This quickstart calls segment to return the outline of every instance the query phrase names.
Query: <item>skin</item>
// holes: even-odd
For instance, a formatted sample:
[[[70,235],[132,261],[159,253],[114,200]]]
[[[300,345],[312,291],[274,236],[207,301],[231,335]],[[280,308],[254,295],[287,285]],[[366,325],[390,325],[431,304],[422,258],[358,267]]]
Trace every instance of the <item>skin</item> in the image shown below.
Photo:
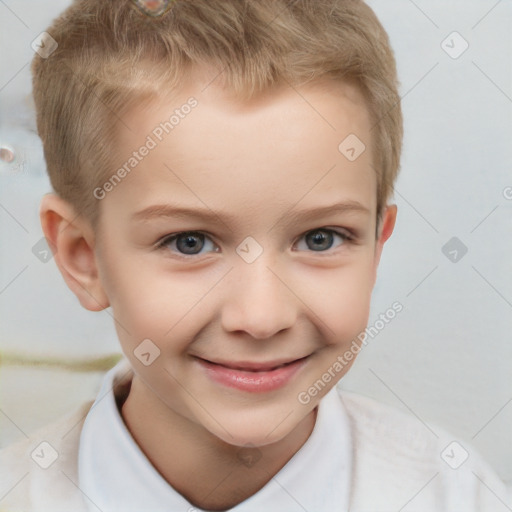
[[[111,306],[120,343],[135,372],[129,396],[122,407],[122,417],[137,443],[163,477],[195,506],[219,511],[236,505],[263,487],[305,443],[314,427],[318,402],[351,367],[347,365],[305,406],[296,398],[324,374],[367,326],[371,295],[383,246],[393,231],[397,205],[386,206],[376,239],[376,179],[372,164],[371,122],[360,92],[350,85],[326,81],[295,89],[285,85],[245,103],[237,100],[207,75],[188,81],[170,97],[161,97],[145,108],[137,107],[122,118],[132,130],[121,130],[118,144],[119,166],[142,144],[155,127],[194,95],[199,105],[100,202],[100,223],[96,233],[86,219],[77,216],[71,206],[52,193],[43,197],[40,211],[42,226],[65,280],[84,308],[97,312]],[[308,355],[306,363],[284,387],[269,392],[249,393],[213,382],[196,358],[232,362],[294,360]],[[167,217],[135,222],[133,214],[155,204],[178,204],[195,209],[206,209],[210,219]],[[206,234],[203,247],[197,238],[193,256],[182,255],[175,240],[160,248],[155,245],[167,235],[191,230]],[[346,201],[359,202],[367,211],[345,211],[292,220],[291,213]],[[352,132],[366,144],[366,150],[352,163],[338,149],[339,143]],[[133,353],[143,339],[150,339],[160,349],[160,356],[147,367]],[[246,263],[235,250],[250,235],[264,250],[254,262]],[[328,243],[320,249],[305,236],[324,227],[355,235],[352,241],[324,232]],[[261,458],[249,468],[240,460],[241,447]],[[232,217],[219,222],[224,212]]]

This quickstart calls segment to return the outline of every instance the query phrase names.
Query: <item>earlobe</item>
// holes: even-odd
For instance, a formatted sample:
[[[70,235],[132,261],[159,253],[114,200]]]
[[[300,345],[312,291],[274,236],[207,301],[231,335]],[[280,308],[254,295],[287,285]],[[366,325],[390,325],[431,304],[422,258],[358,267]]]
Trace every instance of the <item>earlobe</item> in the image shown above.
[[[397,210],[397,206],[395,204],[387,206],[383,219],[379,235],[378,243],[382,246],[388,240],[392,233],[396,222]]]
[[[51,193],[43,196],[40,206],[39,214],[43,232],[53,253],[57,265],[67,285],[77,297],[83,307],[91,311],[100,311],[109,306],[109,301],[99,277],[96,258],[94,250],[94,234],[89,222],[76,213],[72,205],[55,194]]]
[[[393,232],[395,226],[397,213],[397,206],[394,204],[386,207],[381,223],[378,235],[378,239],[376,241],[374,263],[373,274],[373,284],[375,285],[377,274],[377,270],[380,260],[384,244],[390,237]]]

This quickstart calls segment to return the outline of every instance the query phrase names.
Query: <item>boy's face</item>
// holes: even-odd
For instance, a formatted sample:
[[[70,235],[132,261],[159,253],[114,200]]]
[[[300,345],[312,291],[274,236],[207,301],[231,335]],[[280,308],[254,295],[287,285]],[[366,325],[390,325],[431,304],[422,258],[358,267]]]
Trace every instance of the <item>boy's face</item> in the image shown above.
[[[350,364],[337,371],[321,393],[306,403],[298,399],[331,368],[367,325],[371,295],[382,244],[392,232],[396,210],[391,206],[384,219],[384,233],[376,244],[376,176],[371,164],[371,123],[359,91],[345,84],[333,83],[300,88],[284,87],[248,103],[236,102],[218,85],[195,79],[170,99],[161,98],[149,108],[133,110],[124,120],[132,131],[123,130],[118,148],[120,166],[151,137],[157,144],[101,202],[101,221],[96,240],[96,256],[100,282],[111,305],[120,342],[136,373],[131,399],[156,416],[177,413],[232,445],[262,445],[281,440],[313,410],[319,399],[346,373]],[[167,134],[155,129],[193,96],[198,102]],[[351,133],[365,143],[367,149],[352,162],[337,147]],[[145,216],[142,212],[161,205],[160,213],[172,208],[189,209],[196,213]],[[168,235],[190,232],[173,240]],[[325,208],[343,204],[344,208]]]

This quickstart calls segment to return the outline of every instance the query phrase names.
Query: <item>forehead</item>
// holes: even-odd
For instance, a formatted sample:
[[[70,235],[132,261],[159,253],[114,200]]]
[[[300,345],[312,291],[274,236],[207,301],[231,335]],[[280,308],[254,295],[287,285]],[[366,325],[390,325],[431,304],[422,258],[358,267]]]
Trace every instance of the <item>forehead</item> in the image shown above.
[[[302,199],[314,201],[319,198],[338,200],[344,198],[364,203],[373,212],[376,206],[376,180],[372,164],[371,120],[362,94],[355,85],[327,80],[302,87],[293,87],[287,84],[268,90],[248,101],[239,100],[209,77],[200,77],[196,75],[171,95],[158,97],[148,104],[134,107],[123,119],[130,129],[121,132],[117,149],[120,166],[127,162],[133,152],[144,146],[151,147],[108,196],[108,204],[125,204],[125,211],[163,203],[181,203],[225,210],[228,203],[236,211],[261,211],[264,205],[288,208]]]

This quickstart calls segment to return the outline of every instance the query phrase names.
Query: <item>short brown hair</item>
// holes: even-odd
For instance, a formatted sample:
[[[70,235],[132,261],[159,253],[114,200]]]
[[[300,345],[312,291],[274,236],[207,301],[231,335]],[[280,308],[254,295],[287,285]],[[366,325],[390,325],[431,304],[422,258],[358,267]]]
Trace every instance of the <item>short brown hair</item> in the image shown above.
[[[54,21],[47,31],[59,45],[47,59],[35,54],[32,65],[34,98],[37,112],[37,128],[42,141],[48,172],[54,191],[97,226],[99,204],[92,192],[112,172],[116,137],[123,112],[136,102],[176,87],[190,66],[212,65],[221,72],[223,83],[242,99],[247,99],[282,81],[295,85],[302,85],[326,77],[355,82],[364,94],[375,132],[373,161],[377,176],[377,213],[379,217],[392,191],[400,164],[403,129],[395,59],[386,33],[371,8],[361,0],[172,0],[168,10],[159,16],[148,16],[131,0],[75,0],[71,6]]]

